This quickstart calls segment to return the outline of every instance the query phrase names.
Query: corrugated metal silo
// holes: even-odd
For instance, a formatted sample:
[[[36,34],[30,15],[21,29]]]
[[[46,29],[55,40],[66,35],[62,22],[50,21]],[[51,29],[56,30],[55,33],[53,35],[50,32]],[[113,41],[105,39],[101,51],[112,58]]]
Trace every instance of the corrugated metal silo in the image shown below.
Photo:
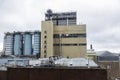
[[[33,51],[33,55],[40,55],[40,51],[41,41],[41,33],[39,31],[35,31],[34,34],[34,38]]]
[[[24,37],[24,55],[31,55],[32,53],[32,36],[31,32],[25,32]]]
[[[23,41],[22,40],[22,36],[21,32],[16,32],[14,36],[14,55],[22,55],[22,49],[23,51],[22,47]]]
[[[13,55],[14,43],[14,34],[12,33],[7,32],[6,34],[5,32],[4,43],[4,51],[5,55]]]

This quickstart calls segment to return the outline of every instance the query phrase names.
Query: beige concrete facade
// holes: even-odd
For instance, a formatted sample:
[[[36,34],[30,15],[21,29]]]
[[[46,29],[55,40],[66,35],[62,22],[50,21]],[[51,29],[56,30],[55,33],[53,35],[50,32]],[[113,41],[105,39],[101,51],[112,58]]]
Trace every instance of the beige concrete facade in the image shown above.
[[[42,29],[41,34],[41,57],[46,57],[53,56],[53,23],[50,21],[43,21],[42,24],[41,31]]]
[[[41,32],[41,57],[59,56],[66,57],[85,57],[86,55],[86,25],[84,24],[78,25],[74,25],[66,26],[68,25],[62,26],[64,25],[60,26],[54,26],[52,21],[42,21]],[[46,39],[45,37],[46,35]]]

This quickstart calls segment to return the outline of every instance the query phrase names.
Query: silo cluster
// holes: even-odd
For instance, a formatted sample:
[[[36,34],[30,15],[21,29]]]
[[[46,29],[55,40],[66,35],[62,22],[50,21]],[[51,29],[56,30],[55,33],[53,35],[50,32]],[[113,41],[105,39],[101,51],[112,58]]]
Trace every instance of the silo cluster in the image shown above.
[[[4,40],[4,54],[7,55],[23,56],[31,56],[34,55],[32,56],[40,55],[41,48],[40,50],[41,42],[41,32],[39,31],[29,32],[31,31],[27,31],[25,32],[18,32],[8,33],[10,32],[5,33]]]

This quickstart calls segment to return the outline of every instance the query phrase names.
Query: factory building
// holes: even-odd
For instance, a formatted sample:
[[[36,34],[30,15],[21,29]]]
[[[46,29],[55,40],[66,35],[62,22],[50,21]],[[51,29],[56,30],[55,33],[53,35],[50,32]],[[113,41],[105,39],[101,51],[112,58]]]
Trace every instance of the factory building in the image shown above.
[[[45,15],[45,21],[42,21],[41,32],[41,57],[57,56],[68,57],[85,57],[86,55],[86,44],[87,46],[86,41],[86,25],[84,24],[77,25],[76,22],[76,12],[58,13],[51,13],[53,12],[48,10],[46,14]],[[61,19],[65,19],[67,21],[65,21]],[[56,17],[52,17],[54,16],[56,15]]]
[[[103,68],[107,70],[108,80],[119,80],[120,76],[120,58],[119,54],[114,53],[107,51],[100,51],[96,52],[97,54],[97,64],[101,66]]]
[[[40,49],[41,41],[40,43],[41,39],[41,32],[37,31],[32,32],[28,31],[24,32],[18,32],[8,33],[10,32],[5,33],[4,41],[4,45],[3,52],[4,50],[4,55],[8,55],[23,56],[31,56],[34,55],[32,56],[40,55],[41,47]]]

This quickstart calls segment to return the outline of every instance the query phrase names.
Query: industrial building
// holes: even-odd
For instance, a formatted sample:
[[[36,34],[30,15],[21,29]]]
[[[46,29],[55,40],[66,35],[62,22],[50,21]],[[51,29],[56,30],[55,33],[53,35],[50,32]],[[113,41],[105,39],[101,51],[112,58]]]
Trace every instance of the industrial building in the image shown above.
[[[41,39],[41,32],[39,31],[29,32],[31,31],[28,31],[24,32],[14,32],[10,33],[10,32],[5,33],[4,40],[4,45],[3,52],[4,50],[4,55],[8,55],[23,56],[29,56],[33,55],[34,56],[39,55],[41,50],[40,45],[41,47],[41,41],[40,43]]]
[[[96,52],[97,54],[97,64],[101,66],[101,68],[103,68],[107,70],[108,80],[119,80],[120,76],[120,55],[118,54],[107,51],[100,51]]]
[[[46,17],[45,21],[42,21],[41,32],[41,57],[57,56],[68,57],[73,57],[71,58],[78,57],[85,57],[86,55],[86,44],[87,46],[86,41],[86,24],[81,24],[77,25],[76,22],[76,12],[69,12],[65,13],[67,12],[61,13],[52,13],[52,10],[51,12],[47,11],[46,15],[45,13],[45,19]],[[62,20],[60,20],[61,22],[59,25],[59,18],[58,16],[54,18],[55,17],[52,17],[56,15],[61,15],[59,16],[63,18],[67,20],[66,21]],[[69,19],[68,16],[71,17],[69,23]],[[49,13],[49,17],[48,15]]]
[[[81,24],[77,25],[76,22],[76,12],[71,12],[53,13],[52,10],[48,10],[45,14],[45,21],[42,21],[41,30],[41,32],[37,31],[31,32],[32,31],[20,32],[14,32],[10,33],[10,32],[5,33],[4,42],[4,47],[3,52],[4,50],[4,55],[10,56],[8,57],[0,57],[0,70],[4,70],[5,71],[0,71],[0,80],[53,80],[80,80],[78,79],[85,80],[107,80],[107,74],[106,69],[103,69],[93,61],[96,57],[93,49],[90,50],[88,54],[86,48],[87,44],[86,39],[86,24]],[[38,59],[29,57],[27,56],[37,56],[42,57]],[[89,56],[91,59],[85,57]],[[23,55],[24,56],[26,57],[24,59]]]

